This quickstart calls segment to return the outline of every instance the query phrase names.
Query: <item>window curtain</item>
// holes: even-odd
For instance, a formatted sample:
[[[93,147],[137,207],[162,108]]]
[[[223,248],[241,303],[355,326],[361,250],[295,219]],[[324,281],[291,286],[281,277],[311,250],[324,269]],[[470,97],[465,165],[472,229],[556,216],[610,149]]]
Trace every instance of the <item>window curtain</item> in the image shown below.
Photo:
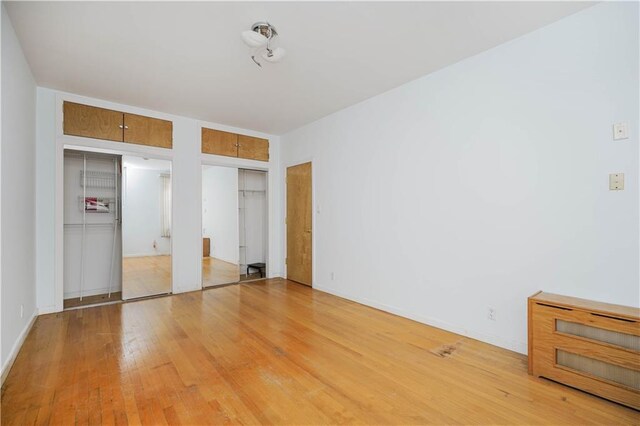
[[[171,208],[172,204],[171,197],[171,178],[169,174],[161,174],[160,176],[162,183],[161,216],[161,237],[166,238],[171,238]]]

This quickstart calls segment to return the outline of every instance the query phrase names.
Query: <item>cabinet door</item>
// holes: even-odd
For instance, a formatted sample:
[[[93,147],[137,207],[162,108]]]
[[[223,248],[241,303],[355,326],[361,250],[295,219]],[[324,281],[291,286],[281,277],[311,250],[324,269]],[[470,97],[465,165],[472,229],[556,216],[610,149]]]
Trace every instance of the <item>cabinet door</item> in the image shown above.
[[[172,133],[173,127],[171,121],[164,120],[133,114],[124,113],[124,142],[129,143],[151,146],[165,148],[172,148]]]
[[[202,128],[202,137],[201,141],[202,145],[202,153],[227,156],[236,157],[238,156],[238,135],[236,134],[206,128]]]
[[[64,101],[63,106],[63,131],[65,135],[69,135],[123,142],[123,113],[116,111]]]
[[[264,161],[269,161],[269,141],[266,139],[257,138],[243,135],[238,135],[238,157],[243,158]]]

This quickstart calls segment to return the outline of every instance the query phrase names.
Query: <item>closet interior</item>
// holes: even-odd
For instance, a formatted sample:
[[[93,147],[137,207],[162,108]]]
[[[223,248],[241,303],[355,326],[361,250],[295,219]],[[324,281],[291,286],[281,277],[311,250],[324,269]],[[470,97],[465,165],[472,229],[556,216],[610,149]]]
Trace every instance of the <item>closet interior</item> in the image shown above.
[[[266,277],[267,239],[267,173],[262,171],[241,169],[238,171],[239,235],[240,270],[240,281],[252,280]]]
[[[90,304],[120,300],[122,295],[121,242],[121,156],[71,150],[65,150],[64,155],[64,308]]]
[[[203,287],[217,286],[266,277],[267,229],[267,172],[205,165],[202,171],[202,230],[203,244],[202,283]]]

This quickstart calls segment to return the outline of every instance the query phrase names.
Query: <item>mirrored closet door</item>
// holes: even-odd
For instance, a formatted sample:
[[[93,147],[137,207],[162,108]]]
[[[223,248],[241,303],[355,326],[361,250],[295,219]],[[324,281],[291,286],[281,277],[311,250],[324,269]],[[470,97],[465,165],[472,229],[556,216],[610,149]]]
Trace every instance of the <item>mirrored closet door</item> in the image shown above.
[[[172,227],[171,178],[171,161],[131,156],[122,156],[122,296],[124,300],[170,293],[172,288],[171,276],[171,231]]]
[[[204,165],[202,169],[202,235],[203,249],[202,272],[202,287],[211,287],[238,282],[240,278],[239,263],[239,244],[238,185],[238,169],[229,167],[211,166]]]

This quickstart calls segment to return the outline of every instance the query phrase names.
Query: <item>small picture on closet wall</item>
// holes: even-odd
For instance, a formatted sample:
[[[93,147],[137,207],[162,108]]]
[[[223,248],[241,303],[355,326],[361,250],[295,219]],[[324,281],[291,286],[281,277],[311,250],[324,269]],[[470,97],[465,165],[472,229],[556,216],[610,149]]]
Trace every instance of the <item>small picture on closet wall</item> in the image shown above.
[[[108,213],[110,210],[110,200],[108,199],[93,197],[85,197],[85,211],[89,213]]]

